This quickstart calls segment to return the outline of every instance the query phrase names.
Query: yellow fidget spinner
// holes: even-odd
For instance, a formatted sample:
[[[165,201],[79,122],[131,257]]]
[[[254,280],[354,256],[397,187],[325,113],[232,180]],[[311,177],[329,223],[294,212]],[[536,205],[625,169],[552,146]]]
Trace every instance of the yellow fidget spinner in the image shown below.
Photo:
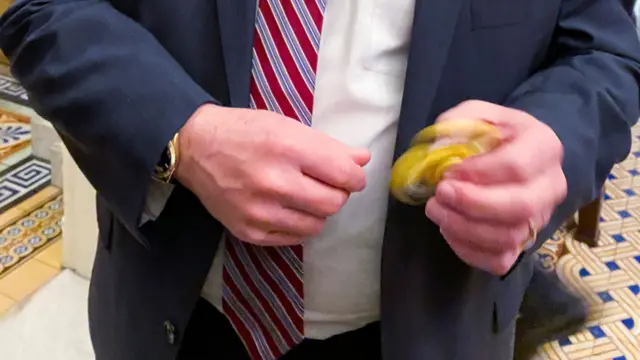
[[[501,139],[500,132],[497,127],[485,121],[477,119],[458,119],[437,123],[422,130],[413,138],[409,148],[393,165],[390,186],[392,195],[398,200],[409,205],[418,205],[423,204],[435,193],[435,189],[447,170],[452,166],[460,163],[466,158],[490,151],[498,146]]]

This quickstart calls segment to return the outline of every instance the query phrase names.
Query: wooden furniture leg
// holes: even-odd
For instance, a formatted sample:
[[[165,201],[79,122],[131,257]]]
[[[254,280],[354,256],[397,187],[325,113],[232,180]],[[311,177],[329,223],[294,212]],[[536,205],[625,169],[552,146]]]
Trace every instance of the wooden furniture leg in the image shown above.
[[[591,247],[597,246],[597,244],[599,237],[599,219],[602,206],[604,190],[603,189],[599,198],[586,205],[579,210],[578,217],[577,228],[574,237],[577,240]]]

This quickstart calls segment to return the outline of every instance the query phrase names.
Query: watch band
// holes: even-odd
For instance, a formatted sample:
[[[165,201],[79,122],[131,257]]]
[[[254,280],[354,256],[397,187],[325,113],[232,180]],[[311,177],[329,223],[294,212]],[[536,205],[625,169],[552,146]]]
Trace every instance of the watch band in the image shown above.
[[[154,176],[156,180],[166,183],[171,183],[176,169],[179,161],[179,145],[178,147],[179,136],[177,132],[173,138],[168,144],[164,151],[160,161],[156,166]]]

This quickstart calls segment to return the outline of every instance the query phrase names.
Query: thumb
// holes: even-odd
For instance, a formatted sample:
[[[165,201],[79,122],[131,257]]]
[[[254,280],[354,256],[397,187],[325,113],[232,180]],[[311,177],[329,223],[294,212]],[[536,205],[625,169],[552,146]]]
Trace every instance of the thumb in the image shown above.
[[[369,162],[371,158],[371,154],[368,149],[364,148],[351,148],[349,151],[349,155],[354,162],[358,165],[362,167],[364,166]]]

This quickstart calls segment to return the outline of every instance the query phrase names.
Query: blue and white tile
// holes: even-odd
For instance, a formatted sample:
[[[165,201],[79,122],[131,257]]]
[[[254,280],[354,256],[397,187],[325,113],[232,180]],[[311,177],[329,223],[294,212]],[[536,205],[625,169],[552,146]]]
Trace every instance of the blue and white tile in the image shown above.
[[[42,160],[32,157],[12,166],[0,176],[0,212],[18,204],[41,189],[51,183],[51,168],[50,164]]]
[[[4,99],[18,104],[27,105],[28,103],[28,96],[26,90],[14,79],[8,76],[0,75],[0,96]]]
[[[559,276],[572,288],[583,296],[590,304],[591,311],[586,328],[573,335],[545,344],[540,350],[536,359],[574,359],[578,360],[597,359],[629,360],[640,359],[640,162],[640,125],[633,128],[632,149],[629,158],[615,166],[607,180],[600,221],[600,229],[601,233],[598,246],[591,248],[582,243],[575,241],[570,234],[563,239],[567,254],[561,257],[556,266]]]

